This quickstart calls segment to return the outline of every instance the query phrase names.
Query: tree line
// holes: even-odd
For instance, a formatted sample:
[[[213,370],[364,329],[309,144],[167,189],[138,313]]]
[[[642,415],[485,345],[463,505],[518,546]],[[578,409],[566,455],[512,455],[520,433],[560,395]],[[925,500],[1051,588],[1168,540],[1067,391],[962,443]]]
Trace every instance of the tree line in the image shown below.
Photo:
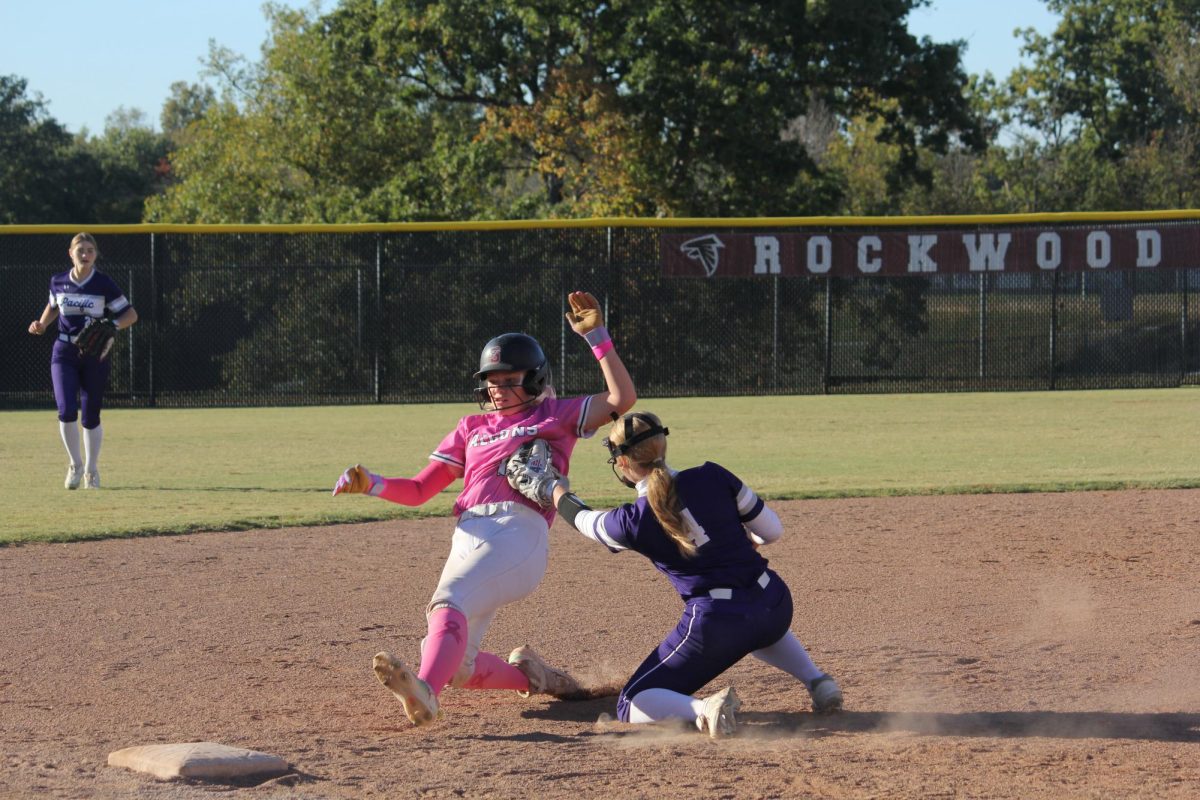
[[[1200,186],[1200,0],[1044,0],[1059,22],[1051,33],[1021,30],[1023,65],[1007,76],[968,75],[962,66],[963,42],[934,42],[908,33],[907,16],[928,0],[782,0],[731,4],[723,0],[643,0],[637,3],[572,0],[341,0],[329,12],[265,5],[271,31],[256,62],[213,45],[202,83],[175,82],[155,129],[141,112],[118,109],[99,135],[64,130],[19,75],[0,77],[0,223],[311,223],[629,216],[653,217],[947,214],[1196,207]]]

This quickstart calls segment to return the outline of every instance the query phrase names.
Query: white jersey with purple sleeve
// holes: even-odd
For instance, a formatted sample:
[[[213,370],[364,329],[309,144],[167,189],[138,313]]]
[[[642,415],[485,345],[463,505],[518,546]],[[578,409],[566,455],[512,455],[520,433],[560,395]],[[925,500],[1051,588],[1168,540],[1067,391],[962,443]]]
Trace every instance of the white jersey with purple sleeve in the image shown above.
[[[763,501],[737,477],[720,465],[707,461],[701,466],[673,473],[677,494],[682,504],[685,525],[697,549],[693,556],[685,556],[664,530],[654,514],[645,495],[645,482],[639,483],[639,500],[605,512],[585,512],[576,520],[581,532],[614,550],[630,549],[647,556],[658,570],[665,574],[684,600],[704,594],[711,588],[746,588],[754,586],[769,563],[755,550],[746,529],[765,509]]]
[[[104,318],[106,310],[109,317],[117,317],[131,305],[115,282],[105,273],[93,269],[91,275],[81,283],[77,284],[72,280],[70,271],[57,274],[50,279],[49,304],[59,310],[59,332],[73,338],[81,332],[88,318]]]
[[[564,475],[568,474],[570,457],[578,439],[590,437],[594,431],[583,429],[592,397],[587,396],[569,399],[546,398],[523,413],[506,416],[493,412],[462,417],[454,430],[447,435],[430,457],[463,472],[464,486],[454,505],[454,515],[481,504],[509,501],[517,501],[537,510],[551,525],[556,513],[553,508],[543,509],[523,496],[509,485],[505,472],[506,462],[524,443],[536,438],[546,440],[550,447],[552,464]]]

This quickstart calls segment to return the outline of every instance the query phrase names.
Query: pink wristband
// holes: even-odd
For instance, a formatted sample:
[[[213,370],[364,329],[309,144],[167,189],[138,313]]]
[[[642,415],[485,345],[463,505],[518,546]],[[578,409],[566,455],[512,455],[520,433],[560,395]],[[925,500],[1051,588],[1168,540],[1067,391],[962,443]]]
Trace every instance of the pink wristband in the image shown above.
[[[614,344],[612,340],[608,339],[598,345],[591,348],[593,353],[597,360],[602,359],[606,354],[614,349]]]

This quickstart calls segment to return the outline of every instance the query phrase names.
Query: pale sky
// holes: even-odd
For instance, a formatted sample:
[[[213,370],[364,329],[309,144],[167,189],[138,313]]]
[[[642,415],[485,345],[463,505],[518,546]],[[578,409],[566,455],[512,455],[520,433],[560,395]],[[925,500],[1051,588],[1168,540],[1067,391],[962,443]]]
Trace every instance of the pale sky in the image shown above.
[[[154,128],[173,81],[202,82],[202,63],[208,53],[210,39],[256,62],[268,31],[260,0],[0,0],[0,75],[16,75],[28,80],[27,94],[41,93],[51,116],[73,133],[85,127],[94,135],[102,134],[106,117],[120,107],[141,110]],[[1020,40],[1011,35],[1014,28],[1032,27],[1045,34],[1053,30],[1056,20],[1041,0],[932,0],[931,5],[910,15],[910,30],[939,42],[960,39],[968,42],[963,64],[970,73],[991,72],[1000,80],[1019,64]],[[286,7],[308,7],[311,0],[277,0]],[[326,12],[336,6],[337,0],[316,0]]]

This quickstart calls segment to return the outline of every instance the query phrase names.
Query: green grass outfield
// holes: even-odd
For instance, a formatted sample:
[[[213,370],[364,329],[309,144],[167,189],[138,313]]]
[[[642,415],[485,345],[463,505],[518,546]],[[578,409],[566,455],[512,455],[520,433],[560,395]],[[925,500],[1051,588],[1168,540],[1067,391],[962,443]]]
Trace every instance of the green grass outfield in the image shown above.
[[[1053,491],[1111,488],[1200,487],[1200,390],[1185,388],[1152,390],[774,397],[640,400],[637,409],[658,412],[671,430],[669,463],[679,469],[707,459],[724,463],[767,499],[939,493]],[[412,476],[427,463],[428,454],[461,416],[478,410],[469,404],[327,407],[105,410],[101,491],[66,491],[62,485],[66,462],[53,410],[0,412],[0,544],[329,523],[447,514],[461,482],[416,510],[357,495],[331,498],[330,489],[343,468],[358,461],[388,476]],[[572,487],[596,507],[632,498],[611,476],[599,436],[579,443],[572,464]]]

